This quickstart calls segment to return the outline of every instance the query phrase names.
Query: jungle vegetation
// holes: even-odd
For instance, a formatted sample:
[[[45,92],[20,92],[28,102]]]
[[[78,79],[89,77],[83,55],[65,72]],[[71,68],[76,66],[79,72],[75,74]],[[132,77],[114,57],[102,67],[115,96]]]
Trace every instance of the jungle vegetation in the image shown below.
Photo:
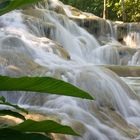
[[[140,0],[107,0],[60,0],[66,4],[68,4],[78,8],[79,9],[86,12],[90,12],[100,17],[105,17],[107,19],[115,21],[118,20],[128,22],[140,22]]]

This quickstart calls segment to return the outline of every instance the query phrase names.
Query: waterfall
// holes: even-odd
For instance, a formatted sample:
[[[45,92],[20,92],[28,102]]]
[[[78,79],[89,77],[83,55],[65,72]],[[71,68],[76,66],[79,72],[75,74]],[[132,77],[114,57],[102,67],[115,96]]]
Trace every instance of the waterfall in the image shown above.
[[[140,47],[140,40],[139,42],[140,38],[140,33],[138,32],[131,32],[124,38],[124,42],[125,41],[127,46],[134,48]]]
[[[16,10],[0,17],[0,75],[16,76],[15,77],[24,75],[33,76],[51,76],[73,84],[88,92],[97,99],[94,101],[84,100],[72,97],[59,96],[55,95],[36,95],[35,93],[29,94],[13,92],[10,95],[9,92],[1,92],[1,95],[5,96],[9,101],[18,103],[20,105],[30,110],[45,114],[45,115],[56,116],[60,120],[62,124],[70,125],[75,130],[80,133],[83,137],[66,136],[63,139],[72,140],[133,140],[139,135],[140,125],[140,101],[139,97],[130,85],[126,81],[128,80],[119,77],[114,73],[107,69],[102,67],[96,66],[96,64],[110,64],[117,65],[130,63],[132,56],[129,51],[118,43],[111,42],[103,46],[101,46],[95,37],[79,26],[65,15],[59,14],[52,10],[48,10],[49,6],[47,3],[43,4],[40,4],[28,9],[22,10]],[[139,61],[133,58],[134,65]],[[133,54],[137,55],[138,52],[134,51]],[[54,9],[53,8],[52,4],[50,9]],[[57,138],[62,140],[59,136]],[[57,5],[58,1],[54,4]]]

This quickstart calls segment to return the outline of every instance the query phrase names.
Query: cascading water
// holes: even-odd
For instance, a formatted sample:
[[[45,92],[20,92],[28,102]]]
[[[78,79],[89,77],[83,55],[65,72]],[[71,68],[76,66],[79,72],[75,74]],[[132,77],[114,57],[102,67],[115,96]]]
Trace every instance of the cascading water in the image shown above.
[[[128,45],[130,47],[135,48],[140,47],[140,40],[139,42],[140,38],[140,33],[138,32],[130,32],[124,39],[125,43],[126,41],[126,45]]]
[[[32,94],[28,95],[23,93],[17,95],[15,91],[11,94],[2,91],[1,94],[7,97],[10,101],[15,102],[31,110],[48,115],[53,115],[58,117],[64,125],[65,124],[69,125],[72,127],[82,135],[82,137],[65,136],[65,138],[56,138],[63,140],[65,139],[70,140],[133,140],[139,135],[140,123],[140,103],[139,96],[135,94],[134,90],[130,87],[115,74],[107,69],[95,66],[95,64],[121,64],[120,61],[122,54],[124,57],[123,51],[120,46],[118,51],[115,47],[101,46],[99,44],[95,38],[67,17],[63,15],[58,14],[53,11],[45,10],[46,7],[40,4],[39,6],[33,9],[28,9],[21,11],[15,11],[0,17],[0,68],[1,66],[0,74],[4,75],[15,76],[29,75],[30,76],[52,76],[66,81],[78,86],[83,89],[89,92],[91,95],[96,97],[95,101],[84,100],[70,97],[51,95],[40,95]]]

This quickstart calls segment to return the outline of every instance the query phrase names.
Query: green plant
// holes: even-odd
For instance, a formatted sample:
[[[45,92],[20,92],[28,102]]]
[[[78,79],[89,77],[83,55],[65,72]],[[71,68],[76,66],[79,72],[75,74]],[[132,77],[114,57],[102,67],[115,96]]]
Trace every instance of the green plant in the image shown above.
[[[21,7],[26,6],[30,4],[32,4],[40,1],[42,0],[1,0],[0,3],[0,15],[2,15],[6,13]]]
[[[106,0],[106,8],[107,19],[114,20],[114,21],[119,20],[123,20],[123,13],[125,16],[125,22],[139,22],[140,20],[140,1],[138,0],[120,0]],[[67,4],[69,4],[83,11],[89,12],[94,14],[100,17],[104,17],[103,16],[104,1],[102,0],[59,0]]]
[[[23,123],[10,127],[12,126],[1,127],[0,129],[0,133],[4,133],[1,135],[1,139],[3,136],[4,140],[8,140],[12,137],[18,139],[24,135],[26,137],[30,137],[31,139],[38,140],[39,136],[42,140],[47,140],[51,139],[43,135],[34,133],[32,132],[38,132],[57,133],[74,135],[78,136],[79,135],[70,128],[70,127],[59,124],[58,123],[51,120],[41,121],[37,122],[32,120],[26,120],[24,116],[19,113],[19,111],[21,112],[28,113],[25,109],[19,107],[19,106],[8,103],[4,97],[0,97],[0,104],[12,107],[17,110],[20,110],[16,112],[11,110],[2,110],[0,111],[0,115],[8,115],[13,116],[19,118],[23,120]],[[0,91],[32,91],[46,94],[46,93],[62,95],[71,96],[89,99],[94,99],[89,94],[74,86],[61,80],[59,80],[49,77],[25,77],[13,78],[5,76],[0,76]],[[8,134],[5,132],[8,131]],[[34,136],[38,135],[37,136],[37,137]]]
[[[7,102],[6,101],[4,97],[0,97],[5,100],[0,100],[0,103],[4,104],[2,105],[7,105],[7,104],[17,110],[15,111],[9,110],[0,110],[0,116],[9,115],[23,120],[23,122],[19,124],[13,126],[7,125],[0,126],[0,138],[4,140],[20,140],[24,138],[22,137],[26,137],[27,139],[36,140],[50,140],[52,139],[48,137],[50,136],[44,135],[45,134],[52,133],[58,133],[71,135],[80,136],[68,126],[65,126],[60,124],[56,122],[51,120],[37,121],[29,120],[31,119],[26,120],[23,114],[22,116],[19,112],[15,112],[17,111],[18,108],[22,114],[21,110],[22,111],[25,113],[27,113],[28,112],[24,109],[16,105],[11,104]],[[37,134],[38,132],[43,133],[44,131],[44,134]]]
[[[48,77],[25,77],[13,78],[5,76],[0,76],[0,81],[3,81],[1,82],[0,83],[0,90],[3,91],[32,91],[42,93],[46,93],[62,95],[69,96],[84,98],[89,99],[93,99],[93,97],[91,96],[86,92],[72,85],[61,80],[58,80],[54,78]]]

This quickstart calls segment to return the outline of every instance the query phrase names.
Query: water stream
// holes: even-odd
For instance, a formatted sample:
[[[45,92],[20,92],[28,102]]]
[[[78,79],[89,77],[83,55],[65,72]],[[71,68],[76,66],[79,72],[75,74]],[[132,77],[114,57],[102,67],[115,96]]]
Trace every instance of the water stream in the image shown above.
[[[82,28],[80,27],[66,16],[59,14],[51,10],[47,10],[49,4],[43,5],[40,4],[33,9],[19,10],[14,11],[0,17],[0,74],[11,76],[21,76],[25,75],[32,76],[51,76],[71,83],[89,92],[91,95],[96,97],[96,101],[83,100],[77,98],[53,95],[41,95],[21,93],[17,94],[16,92],[0,92],[10,101],[15,102],[33,111],[37,111],[44,114],[56,116],[61,120],[61,123],[69,125],[72,127],[82,135],[82,137],[65,136],[65,137],[57,139],[66,140],[133,140],[139,137],[140,123],[140,100],[139,96],[130,84],[125,84],[128,80],[118,77],[116,74],[105,68],[96,66],[100,64],[126,65],[131,64],[135,65],[140,63],[140,61],[134,59],[138,56],[132,56],[139,52],[136,50],[132,53],[121,44],[115,40],[103,46],[100,45],[95,37]],[[111,34],[113,34],[113,30],[111,28]]]

